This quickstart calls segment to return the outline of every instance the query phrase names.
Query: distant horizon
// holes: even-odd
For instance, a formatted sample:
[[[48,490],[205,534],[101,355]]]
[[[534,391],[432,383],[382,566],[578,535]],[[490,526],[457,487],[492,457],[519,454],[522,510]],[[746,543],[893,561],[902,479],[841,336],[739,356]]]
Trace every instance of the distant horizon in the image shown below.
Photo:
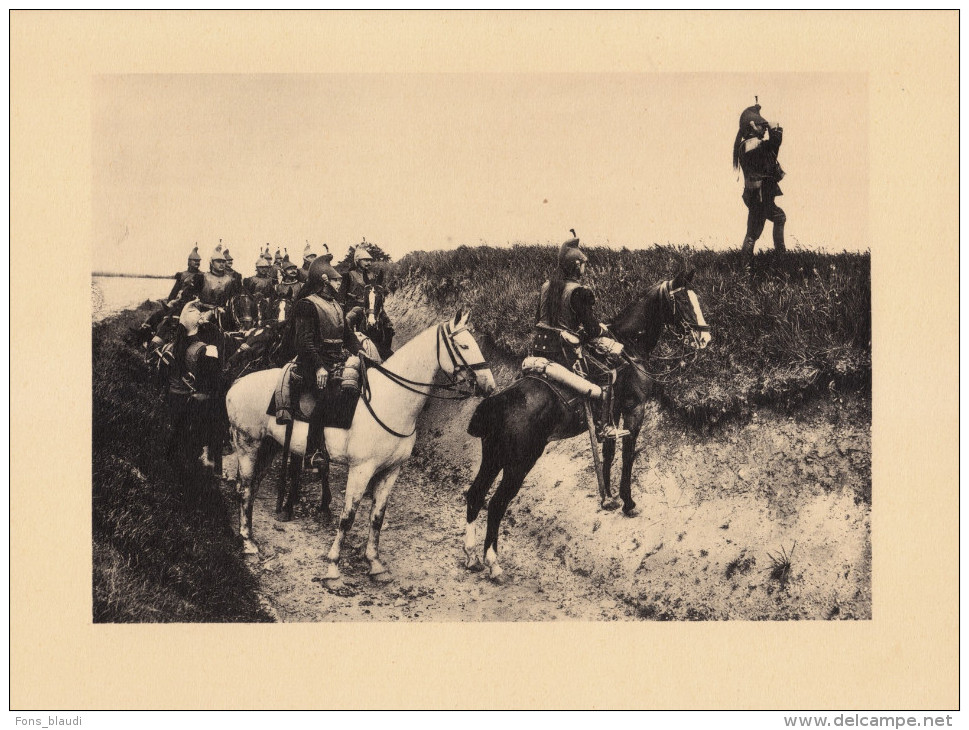
[[[647,250],[658,246],[662,247],[685,248],[696,251],[713,251],[719,253],[728,254],[731,250],[692,246],[688,244],[665,243],[639,247],[604,245],[582,246],[587,249],[604,248],[615,250]],[[845,254],[862,255],[871,254],[870,248],[862,250],[833,250],[825,248],[807,248],[793,244],[788,244],[788,253],[794,253],[802,251],[823,255],[835,256]],[[174,279],[178,271],[171,274],[159,274],[96,270],[92,270],[91,276],[163,279]],[[553,250],[558,248],[558,244],[515,242],[505,246],[496,246],[492,244],[480,243],[469,247],[511,248],[515,246],[547,246]],[[452,252],[465,245],[463,244],[455,248],[441,249],[421,249],[407,252],[399,258],[391,258],[391,263],[395,263],[412,253]],[[772,246],[758,247],[756,255],[760,255],[766,252],[772,251]],[[255,269],[250,273],[234,269],[244,277],[256,274]],[[204,272],[208,269],[204,266],[199,269]],[[179,271],[184,271],[184,261],[183,266]]]
[[[857,73],[718,73],[408,74],[99,75],[93,86],[93,270],[174,274],[197,244],[204,266],[219,241],[233,253],[237,270],[249,273],[266,244],[300,261],[304,245],[327,246],[337,259],[365,237],[397,261],[412,250],[449,250],[462,245],[560,244],[573,228],[585,245],[635,248],[669,244],[728,250],[740,248],[747,224],[740,176],[731,166],[731,150],[741,111],[758,97],[764,117],[785,127],[779,160],[787,173],[778,203],[786,212],[788,245],[813,250],[869,250],[868,76]],[[770,245],[770,223],[758,246]]]

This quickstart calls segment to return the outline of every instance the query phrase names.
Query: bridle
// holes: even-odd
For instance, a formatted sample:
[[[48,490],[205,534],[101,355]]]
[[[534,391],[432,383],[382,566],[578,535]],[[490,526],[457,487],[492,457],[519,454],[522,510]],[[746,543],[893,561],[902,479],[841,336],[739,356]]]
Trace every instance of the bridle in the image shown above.
[[[367,371],[372,368],[383,374],[392,382],[405,390],[441,400],[466,400],[477,395],[483,395],[475,375],[475,371],[491,369],[486,360],[476,363],[469,363],[453,339],[463,331],[470,331],[466,324],[453,329],[449,323],[438,325],[436,335],[436,357],[439,369],[444,372],[448,380],[445,384],[413,381],[390,370],[361,352],[360,356],[366,363],[366,367],[362,369],[361,398],[372,417],[387,432],[400,438],[408,438],[416,432],[416,426],[410,434],[403,434],[391,428],[378,417],[371,404],[372,396]],[[441,389],[456,394],[455,396],[439,395],[421,388]],[[448,373],[442,362],[442,350],[448,356],[452,372]],[[470,391],[461,388],[470,385]]]
[[[648,375],[652,380],[662,383],[668,383],[673,375],[681,373],[693,366],[699,358],[700,350],[700,336],[711,329],[708,325],[702,325],[685,317],[678,317],[677,293],[689,289],[686,285],[673,289],[671,281],[665,281],[660,285],[659,296],[663,298],[667,304],[669,321],[665,324],[680,347],[680,351],[668,356],[652,355],[644,355],[632,361],[634,365]],[[643,364],[642,359],[660,365],[655,371],[648,368]],[[644,334],[646,330],[638,330],[632,337],[637,340]]]

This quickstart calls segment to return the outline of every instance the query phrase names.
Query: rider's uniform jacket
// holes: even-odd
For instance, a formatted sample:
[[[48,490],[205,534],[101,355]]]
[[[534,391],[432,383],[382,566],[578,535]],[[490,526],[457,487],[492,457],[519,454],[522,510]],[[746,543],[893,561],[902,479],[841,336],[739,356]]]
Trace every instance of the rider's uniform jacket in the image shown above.
[[[573,279],[567,279],[563,290],[557,321],[551,321],[549,296],[550,282],[546,280],[541,289],[536,319],[537,324],[534,341],[534,353],[539,356],[548,358],[570,367],[575,356],[563,342],[560,332],[564,330],[578,337],[580,343],[583,344],[600,335],[600,324],[594,314],[594,296],[591,291]]]
[[[204,304],[223,307],[227,305],[232,296],[240,292],[240,281],[228,274],[220,276],[210,272],[205,272],[202,276],[199,298]]]
[[[777,154],[782,141],[782,131],[778,129],[772,129],[768,140],[762,142],[752,150],[746,151],[747,139],[740,143],[740,150],[739,161],[744,176],[745,190],[761,189],[766,182],[769,189],[764,193],[777,196],[782,194],[777,183],[784,175],[777,161]]]
[[[298,295],[303,285],[301,282],[297,281],[288,282],[283,279],[276,287],[276,296],[279,298],[283,298],[292,301],[294,301]]]
[[[198,270],[192,270],[189,269],[175,274],[175,282],[172,289],[166,300],[171,300],[176,298],[184,287],[191,285],[199,274]]]
[[[368,272],[359,269],[353,268],[343,274],[343,283],[341,287],[345,309],[348,311],[356,307],[360,307],[366,310],[367,306],[367,287],[372,284],[372,280]]]
[[[549,290],[550,284],[548,280],[542,285],[537,316],[537,322],[554,328],[565,329],[578,336],[583,343],[600,335],[600,325],[593,312],[595,300],[591,291],[573,279],[568,279],[563,290],[558,322],[549,322]]]
[[[317,370],[321,367],[325,367],[329,370],[335,365],[344,363],[348,353],[357,354],[360,349],[359,340],[346,324],[342,307],[329,292],[311,295],[299,300],[294,307],[294,317],[296,325],[296,351],[301,373],[307,383],[312,383],[315,379]]]
[[[244,290],[248,293],[254,296],[261,296],[267,298],[274,298],[276,293],[276,284],[275,280],[269,277],[262,277],[257,274],[244,280]]]

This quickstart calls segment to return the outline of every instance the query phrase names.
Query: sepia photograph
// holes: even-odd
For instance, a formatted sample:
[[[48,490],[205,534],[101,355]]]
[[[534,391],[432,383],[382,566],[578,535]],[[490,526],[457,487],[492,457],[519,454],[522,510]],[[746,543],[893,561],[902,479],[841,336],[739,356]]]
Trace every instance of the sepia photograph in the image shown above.
[[[94,81],[93,461],[94,621],[526,621],[870,619],[871,615],[871,270],[867,220],[867,84],[861,74],[481,74],[100,76]]]
[[[21,12],[11,15],[11,153],[12,383],[42,383],[41,403],[12,391],[11,520],[11,706],[146,710],[501,709],[801,710],[885,706],[902,697],[911,708],[950,709],[958,705],[958,331],[947,311],[958,297],[958,14],[919,12]],[[67,264],[41,324],[28,281],[42,249]],[[74,652],[98,671],[68,667],[40,682],[44,658]],[[294,683],[238,681],[251,665]],[[58,447],[30,468],[44,439]],[[136,690],[130,676],[164,677]],[[918,144],[910,132],[933,117]]]

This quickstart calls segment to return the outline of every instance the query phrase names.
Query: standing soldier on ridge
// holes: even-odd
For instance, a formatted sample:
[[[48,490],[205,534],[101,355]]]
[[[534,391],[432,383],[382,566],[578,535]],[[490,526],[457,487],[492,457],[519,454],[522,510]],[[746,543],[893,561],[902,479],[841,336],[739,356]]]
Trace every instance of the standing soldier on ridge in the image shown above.
[[[748,209],[747,230],[742,246],[742,255],[745,266],[752,263],[755,243],[762,233],[767,219],[773,222],[773,240],[775,252],[779,254],[785,252],[784,231],[786,215],[775,203],[775,197],[783,194],[778,184],[785,174],[776,158],[782,141],[783,129],[778,125],[772,128],[760,114],[761,106],[756,104],[742,111],[733,148],[733,167],[742,169],[744,180],[743,200]]]

